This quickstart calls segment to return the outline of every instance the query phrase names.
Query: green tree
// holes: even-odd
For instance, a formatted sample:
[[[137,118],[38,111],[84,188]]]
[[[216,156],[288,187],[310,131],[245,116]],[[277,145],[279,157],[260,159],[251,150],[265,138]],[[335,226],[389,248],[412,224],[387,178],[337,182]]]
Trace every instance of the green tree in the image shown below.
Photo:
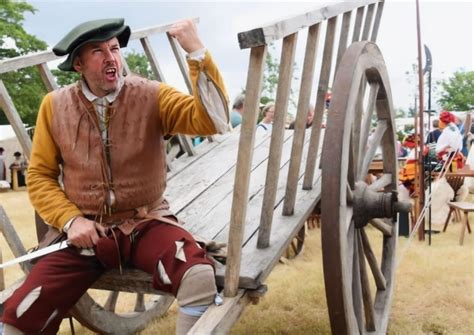
[[[125,54],[125,59],[131,72],[139,75],[146,78],[150,79],[154,79],[156,78],[152,70],[147,58],[144,54],[138,53],[134,50]]]
[[[36,9],[28,3],[8,0],[1,0],[0,13],[0,59],[15,57],[27,54],[33,52],[41,51],[47,49],[47,44],[24,30],[22,26],[26,13],[35,13]],[[23,122],[30,125],[35,123],[38,108],[46,91],[36,68],[27,68],[22,70],[1,74],[0,77],[4,83],[12,99]],[[8,124],[5,114],[1,110],[0,117],[0,124]]]
[[[261,103],[265,104],[276,99],[276,92],[278,83],[279,73],[279,64],[276,58],[273,57],[269,49],[266,56],[264,72],[263,77],[263,81],[261,97]]]
[[[395,118],[405,118],[408,114],[407,110],[406,112],[403,108],[396,108],[395,111]]]
[[[54,76],[56,80],[56,82],[59,87],[63,87],[76,82],[80,79],[80,74],[76,72],[68,71],[64,71],[56,69],[51,70],[51,71]]]
[[[466,111],[474,109],[474,71],[470,71],[466,72],[462,71],[458,71],[453,74],[453,76],[445,80],[439,81],[440,89],[440,97],[438,100],[439,105],[448,110],[459,111]]]

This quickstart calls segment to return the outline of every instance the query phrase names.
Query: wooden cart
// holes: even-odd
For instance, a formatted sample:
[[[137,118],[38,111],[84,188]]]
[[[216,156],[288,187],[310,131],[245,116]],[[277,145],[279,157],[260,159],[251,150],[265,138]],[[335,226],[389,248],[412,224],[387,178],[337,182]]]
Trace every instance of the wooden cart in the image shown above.
[[[210,307],[190,332],[198,334],[228,332],[246,305],[264,294],[266,279],[289,244],[301,234],[305,221],[321,201],[324,275],[331,327],[334,333],[386,333],[394,283],[394,263],[397,240],[397,211],[404,207],[397,202],[397,164],[395,148],[395,129],[390,87],[383,59],[375,43],[384,5],[383,1],[345,1],[238,34],[241,49],[250,48],[250,53],[243,121],[240,127],[229,134],[213,138],[194,148],[184,136],[180,140],[188,154],[169,165],[167,197],[178,216],[186,222],[185,226],[192,232],[204,237],[229,244],[226,262],[216,262],[216,280],[225,297],[223,305]],[[92,294],[85,294],[71,312],[74,317],[93,331],[110,334],[131,334],[145,328],[149,321],[164,314],[173,301],[173,297],[162,295],[151,287],[150,275],[134,269],[127,269],[123,275],[111,271],[102,276],[93,288],[111,291],[107,301],[97,301]],[[255,129],[268,44],[280,40],[282,45],[274,124],[272,133],[256,134]],[[298,33],[306,33],[305,54],[300,83],[295,130],[284,130],[287,112]],[[36,65],[49,91],[55,89],[56,85],[46,63],[57,58],[51,52],[0,61],[0,73]],[[30,154],[31,144],[5,87],[0,80],[0,106],[6,113],[17,134],[26,155]],[[150,34],[166,33],[170,25],[132,32],[132,39],[140,39],[157,79],[165,80],[149,41]],[[383,150],[382,177],[368,187],[363,181],[379,144]],[[25,251],[4,213],[0,213],[2,229],[16,257]],[[131,292],[137,297],[134,311],[123,312],[116,306],[123,292]],[[313,90],[316,91],[315,116],[312,128],[305,131],[306,114]],[[321,127],[325,109],[324,97],[331,85],[333,93],[325,133]],[[187,83],[187,69],[181,53],[174,40],[170,38],[171,47]],[[375,124],[375,135],[368,146],[368,136]],[[38,237],[44,233],[44,227],[38,225]],[[322,66],[316,71],[316,61],[320,57]],[[313,89],[315,74],[319,82]],[[22,268],[28,273],[29,264]]]

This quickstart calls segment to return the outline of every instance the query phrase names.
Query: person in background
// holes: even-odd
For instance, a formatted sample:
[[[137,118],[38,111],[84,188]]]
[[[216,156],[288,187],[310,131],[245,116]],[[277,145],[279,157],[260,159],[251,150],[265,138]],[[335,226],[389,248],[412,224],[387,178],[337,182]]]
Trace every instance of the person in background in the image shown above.
[[[273,102],[269,102],[263,107],[262,112],[263,118],[259,124],[257,126],[257,131],[271,131],[274,117],[275,106]]]
[[[466,134],[466,130],[463,123],[461,119],[457,117],[455,117],[455,123],[459,130],[462,136],[462,147],[461,152],[466,158],[468,154],[468,134]]]
[[[25,172],[27,168],[28,164],[26,160],[22,159],[22,155],[20,152],[16,151],[14,154],[14,160],[10,166],[11,175],[12,181],[12,189],[13,187],[13,177],[15,173],[17,174],[17,178],[18,184],[19,187],[26,186],[25,176]]]
[[[429,132],[425,143],[428,148],[428,158],[427,163],[429,163],[430,164],[432,169],[435,169],[437,165],[438,161],[438,160],[436,152],[436,147],[438,139],[442,132],[439,128],[439,120],[435,118],[432,122],[432,130]]]
[[[415,147],[419,146],[420,141],[419,136],[415,136],[415,134],[411,133],[405,137],[402,143],[402,147],[406,148],[407,154],[405,155],[406,159],[404,166],[399,170],[399,180],[404,186],[408,191],[411,196],[414,193],[415,189],[416,165],[418,164],[418,159],[415,155]],[[425,157],[428,153],[428,149],[425,145],[423,155]]]
[[[441,129],[439,129],[439,121],[438,119],[434,119],[432,122],[433,130],[429,133],[427,137],[426,144],[435,143],[437,143],[438,139],[441,134]]]
[[[230,120],[232,128],[234,128],[240,125],[242,121],[242,118],[244,107],[245,96],[242,94],[235,98],[230,116]]]
[[[181,225],[164,197],[166,186],[165,136],[179,133],[204,136],[227,132],[229,120],[227,94],[218,68],[200,39],[194,21],[184,20],[173,24],[168,32],[186,52],[193,91],[190,95],[180,92],[167,84],[133,75],[123,76],[121,48],[127,46],[131,31],[121,18],[86,21],[73,29],[52,49],[55,55],[68,57],[57,67],[64,71],[76,71],[82,75],[77,83],[48,93],[41,104],[34,136],[28,178],[28,193],[33,206],[55,235],[68,240],[69,247],[46,255],[38,260],[25,280],[3,304],[4,334],[56,334],[63,318],[90,286],[108,269],[120,269],[126,264],[151,274],[153,288],[176,296],[179,307],[176,328],[176,334],[185,334],[212,303],[219,303],[214,274],[213,261],[207,256],[205,245],[197,243],[193,236]],[[61,171],[63,186],[58,182]]]
[[[6,180],[6,166],[4,152],[5,151],[3,147],[0,147],[0,180]]]
[[[459,129],[456,124],[456,120],[455,116],[451,113],[447,111],[441,111],[439,118],[439,126],[442,131],[441,135],[440,135],[436,144],[436,153],[439,159],[445,161],[449,159],[454,154],[453,163],[451,167],[450,165],[450,169],[455,168],[462,168],[465,158],[461,152],[463,147],[462,140],[463,140],[462,135]]]
[[[397,153],[397,157],[403,158],[401,157],[406,157],[408,153],[408,151],[402,144],[398,139],[396,142]]]
[[[308,108],[306,124],[306,129],[311,127],[312,125],[313,120],[314,116],[314,106],[310,104],[309,108]],[[296,121],[297,120],[293,120],[289,125],[288,129],[294,129]]]

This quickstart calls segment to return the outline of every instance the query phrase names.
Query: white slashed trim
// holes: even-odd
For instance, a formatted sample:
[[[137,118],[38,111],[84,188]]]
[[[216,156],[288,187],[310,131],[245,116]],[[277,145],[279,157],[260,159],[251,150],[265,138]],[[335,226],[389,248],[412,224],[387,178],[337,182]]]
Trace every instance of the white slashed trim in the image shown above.
[[[0,293],[0,304],[3,304],[7,299],[11,297],[16,290],[24,283],[25,279],[25,277],[24,277],[19,280],[18,280],[13,284],[1,292]]]
[[[161,261],[159,261],[158,266],[158,271],[161,280],[164,284],[169,285],[171,284],[171,281],[165,270],[165,269]]]
[[[201,72],[198,79],[198,89],[200,94],[201,100],[203,104],[206,109],[207,113],[213,122],[218,133],[222,134],[229,131],[229,117],[228,112],[225,105],[226,103],[221,97],[217,88],[215,84],[208,78],[206,74]]]
[[[39,297],[41,292],[41,286],[32,290],[23,300],[18,306],[16,311],[16,315],[19,319],[31,306]]]
[[[41,330],[42,333],[44,330],[49,324],[58,314],[58,310],[56,308],[48,319],[45,324]]]
[[[175,241],[176,247],[176,252],[175,257],[183,262],[187,262],[184,250],[184,241]]]

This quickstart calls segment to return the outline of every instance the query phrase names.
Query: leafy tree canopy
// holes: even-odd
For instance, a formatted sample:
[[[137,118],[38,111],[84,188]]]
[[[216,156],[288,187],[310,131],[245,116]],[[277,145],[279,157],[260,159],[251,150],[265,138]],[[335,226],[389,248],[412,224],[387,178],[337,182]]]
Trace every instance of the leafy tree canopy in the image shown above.
[[[445,80],[439,82],[440,87],[439,91],[441,96],[438,100],[439,105],[448,110],[455,111],[466,111],[474,109],[474,71],[464,72],[460,71],[454,73],[453,76]]]
[[[131,72],[139,75],[146,78],[150,79],[154,79],[156,78],[146,57],[144,54],[138,53],[133,50],[125,54],[125,59]]]
[[[9,58],[27,54],[33,52],[41,51],[47,49],[47,44],[24,30],[22,25],[25,18],[25,13],[35,13],[35,8],[29,4],[25,2],[6,0],[1,0],[2,4],[0,7],[0,59]],[[18,71],[1,74],[0,77],[3,81],[12,99],[23,122],[30,125],[35,123],[37,111],[46,90],[40,79],[39,73],[36,68],[27,68]],[[3,111],[0,111],[0,124],[9,124]]]
[[[48,47],[45,42],[38,39],[34,36],[29,34],[23,29],[22,25],[25,18],[25,13],[30,13],[34,14],[36,10],[33,6],[25,2],[21,2],[8,0],[2,0],[2,4],[0,7],[0,59],[13,57],[26,54],[30,52],[44,50]],[[10,46],[8,42],[12,40],[15,42],[16,48]]]

